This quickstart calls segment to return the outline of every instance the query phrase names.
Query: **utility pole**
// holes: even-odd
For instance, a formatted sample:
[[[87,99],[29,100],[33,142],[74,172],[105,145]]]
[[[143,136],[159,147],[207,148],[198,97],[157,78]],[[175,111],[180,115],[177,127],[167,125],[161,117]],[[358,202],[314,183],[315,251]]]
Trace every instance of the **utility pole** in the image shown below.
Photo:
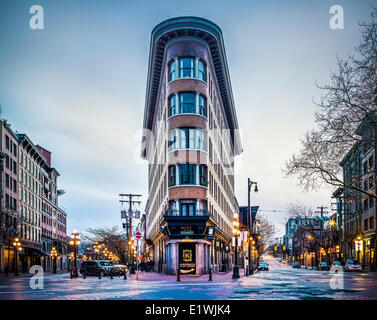
[[[321,261],[321,247],[323,250],[323,217],[324,213],[328,213],[329,212],[323,210],[328,208],[327,207],[321,206],[316,208],[321,210],[319,211],[315,211],[315,213],[320,213],[321,216],[320,221],[320,263]],[[317,261],[316,262],[317,264]]]
[[[127,222],[129,249],[130,256],[131,262],[131,268],[130,272],[131,274],[135,274],[134,261],[134,254],[133,256],[131,249],[132,251],[132,208],[133,204],[141,204],[141,201],[136,200],[132,200],[135,198],[139,198],[143,195],[135,194],[120,194],[118,195],[122,198],[118,201],[122,203],[127,203],[129,204],[129,208],[127,218]],[[124,197],[128,198],[128,200],[124,200]]]

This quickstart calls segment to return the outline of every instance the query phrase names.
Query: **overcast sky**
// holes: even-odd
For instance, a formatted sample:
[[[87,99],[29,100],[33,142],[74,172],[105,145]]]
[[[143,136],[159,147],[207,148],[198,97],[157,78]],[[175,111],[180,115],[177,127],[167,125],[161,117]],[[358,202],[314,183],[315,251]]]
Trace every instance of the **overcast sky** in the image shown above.
[[[137,159],[143,116],[151,29],[166,18],[189,15],[207,18],[219,25],[223,32],[235,103],[244,151],[237,161],[236,194],[240,205],[247,205],[247,177],[258,182],[259,192],[252,195],[252,205],[258,205],[265,210],[286,210],[286,203],[299,201],[314,208],[320,205],[330,206],[331,189],[304,194],[297,186],[297,180],[285,178],[281,171],[284,161],[298,149],[300,136],[314,126],[313,116],[315,108],[311,101],[319,99],[321,92],[315,87],[315,80],[325,84],[329,78],[329,71],[336,66],[336,56],[346,57],[361,41],[358,21],[368,20],[374,1],[309,0],[303,1],[232,1],[228,0],[168,1],[32,0],[0,0],[0,104],[3,108],[2,116],[12,123],[13,129],[28,135],[35,144],[39,144],[52,152],[52,164],[60,172],[59,185],[67,193],[60,197],[60,204],[68,212],[68,232],[85,230],[89,227],[120,225],[119,193],[141,193],[143,211],[147,197],[147,163]],[[29,26],[29,8],[37,4],[44,8],[45,30],[31,30]],[[329,26],[330,15],[329,10],[332,5],[341,5],[344,10],[344,30],[332,30]],[[286,213],[262,213],[276,223],[278,231],[282,234]]]

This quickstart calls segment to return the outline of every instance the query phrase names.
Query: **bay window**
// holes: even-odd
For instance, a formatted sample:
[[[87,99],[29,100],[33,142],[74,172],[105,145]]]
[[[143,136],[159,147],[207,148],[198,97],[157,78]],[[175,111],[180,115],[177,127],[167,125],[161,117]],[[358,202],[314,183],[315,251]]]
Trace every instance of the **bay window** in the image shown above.
[[[207,102],[205,97],[198,93],[192,92],[182,92],[175,95],[169,96],[169,116],[173,116],[177,114],[198,114],[207,117]]]
[[[168,69],[169,73],[168,75],[169,81],[173,81],[180,78],[195,78],[200,80],[206,82],[206,66],[204,62],[200,58],[192,57],[183,57],[177,58],[172,60],[169,65]]]
[[[177,128],[172,130],[171,131],[169,137],[169,151],[180,149],[190,149],[201,150],[205,151],[206,149],[205,137],[204,133],[201,129],[193,128]]]

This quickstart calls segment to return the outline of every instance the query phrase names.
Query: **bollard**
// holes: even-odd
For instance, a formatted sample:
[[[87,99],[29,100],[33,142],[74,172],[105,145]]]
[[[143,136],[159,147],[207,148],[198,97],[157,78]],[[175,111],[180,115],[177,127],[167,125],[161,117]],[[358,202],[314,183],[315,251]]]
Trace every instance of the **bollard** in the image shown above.
[[[249,274],[252,275],[254,274],[254,269],[253,271],[254,268],[252,264],[250,267]]]
[[[83,273],[83,279],[86,279],[86,270],[84,268]]]
[[[72,280],[73,277],[73,273],[71,268],[70,273],[70,277]]]
[[[127,280],[127,270],[125,270],[124,273],[124,278],[122,279]]]
[[[100,270],[99,269],[99,274],[98,278],[101,279],[101,278],[102,274],[101,276],[102,271]]]
[[[177,281],[181,281],[180,278],[180,268],[177,268]]]
[[[110,269],[110,279],[113,279],[113,271],[114,270]]]
[[[209,270],[209,277],[208,281],[213,281],[212,278],[212,268],[210,265]]]

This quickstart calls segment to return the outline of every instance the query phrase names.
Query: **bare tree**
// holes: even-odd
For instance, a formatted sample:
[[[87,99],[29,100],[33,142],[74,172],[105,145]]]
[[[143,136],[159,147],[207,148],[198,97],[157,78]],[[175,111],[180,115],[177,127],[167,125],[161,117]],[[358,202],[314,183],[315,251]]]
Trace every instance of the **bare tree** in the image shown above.
[[[9,265],[13,263],[13,261],[9,261],[10,252],[9,252],[11,245],[12,241],[17,237],[21,237],[20,233],[21,225],[24,220],[19,217],[16,210],[10,207],[6,207],[2,205],[0,208],[0,245],[4,246],[8,244],[8,261],[4,261],[5,265],[5,269],[9,269]]]
[[[257,243],[256,249],[258,253],[258,258],[266,252],[268,247],[273,244],[273,239],[275,232],[275,225],[269,222],[269,220],[262,216],[258,219],[260,223],[259,229],[260,233],[259,232],[260,238]]]
[[[301,140],[301,149],[286,162],[283,170],[287,176],[297,176],[300,185],[306,191],[317,190],[325,185],[340,187],[347,187],[376,198],[376,194],[359,187],[357,181],[361,177],[356,177],[355,181],[345,182],[341,176],[341,170],[339,163],[356,144],[361,143],[362,145],[375,144],[376,138],[376,132],[362,137],[356,132],[363,119],[367,119],[372,127],[377,127],[375,113],[377,109],[376,93],[377,79],[377,7],[372,12],[370,22],[359,23],[362,34],[362,42],[356,49],[354,55],[345,60],[337,58],[337,70],[330,73],[331,81],[328,85],[316,85],[324,91],[319,103],[316,103],[318,109],[315,115],[317,129],[308,131]]]
[[[287,209],[289,216],[289,218],[294,218],[298,217],[303,219],[307,218],[311,218],[315,216],[315,213],[312,208],[310,208],[303,204],[299,201],[295,202],[297,203],[288,203],[287,205]]]
[[[128,257],[127,253],[128,251],[128,244],[126,239],[124,238],[122,233],[117,226],[113,226],[115,227],[90,228],[85,232],[87,233],[83,235],[83,239],[89,241],[93,243],[97,242],[102,243],[108,247],[110,251],[114,252],[120,259],[123,264],[127,263]]]

